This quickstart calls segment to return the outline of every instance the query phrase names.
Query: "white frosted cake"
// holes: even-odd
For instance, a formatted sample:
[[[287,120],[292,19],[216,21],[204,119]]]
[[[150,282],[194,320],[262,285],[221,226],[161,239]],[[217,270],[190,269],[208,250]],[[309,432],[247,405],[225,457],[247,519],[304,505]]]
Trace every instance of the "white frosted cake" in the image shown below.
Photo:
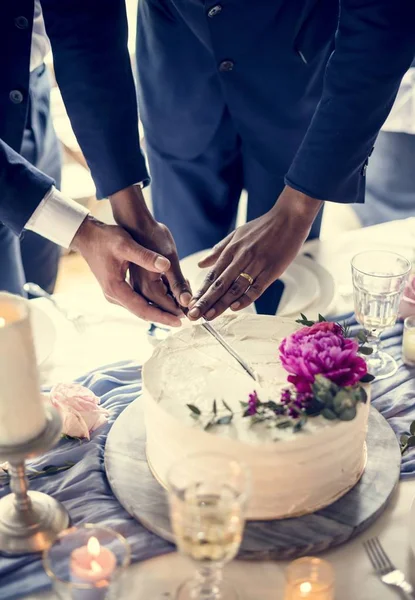
[[[238,364],[200,325],[184,328],[160,344],[144,367],[143,372],[147,439],[147,455],[150,467],[162,485],[166,485],[166,475],[172,464],[190,454],[204,452],[223,453],[245,463],[250,469],[252,481],[251,494],[247,515],[249,519],[275,519],[296,516],[315,511],[332,503],[353,487],[362,475],[366,459],[365,440],[370,402],[359,402],[353,420],[329,420],[321,415],[309,417],[300,431],[290,426],[276,426],[268,421],[258,422],[247,416],[241,402],[246,402],[255,389],[261,401],[279,401],[283,389],[287,387],[287,372],[281,364],[278,349],[282,340],[300,327],[293,320],[255,315],[235,315],[216,320],[214,324],[231,345],[249,362],[258,376],[258,385]],[[216,421],[223,418],[224,424],[208,426],[212,418]],[[196,408],[196,413],[188,408],[189,403]],[[216,414],[212,412],[215,400]]]

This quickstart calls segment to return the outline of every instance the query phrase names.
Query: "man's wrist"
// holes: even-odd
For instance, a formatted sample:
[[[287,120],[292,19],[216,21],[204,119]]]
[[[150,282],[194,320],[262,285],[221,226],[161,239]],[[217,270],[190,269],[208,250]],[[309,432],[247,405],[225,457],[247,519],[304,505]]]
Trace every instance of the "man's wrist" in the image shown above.
[[[135,185],[124,189],[110,196],[110,200],[115,222],[129,232],[138,231],[145,229],[154,223],[154,219],[145,201],[142,191],[141,186]]]
[[[324,201],[309,196],[288,186],[285,187],[273,208],[271,209],[271,213],[281,216],[281,215],[293,220],[298,224],[304,224],[304,227],[311,226],[319,211],[324,203]]]

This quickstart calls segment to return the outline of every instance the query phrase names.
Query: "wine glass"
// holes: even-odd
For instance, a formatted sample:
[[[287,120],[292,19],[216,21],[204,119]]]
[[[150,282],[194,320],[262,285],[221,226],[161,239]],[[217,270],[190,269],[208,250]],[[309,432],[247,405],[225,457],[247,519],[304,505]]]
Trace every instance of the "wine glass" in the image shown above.
[[[411,269],[411,263],[404,257],[389,251],[366,251],[358,254],[351,260],[355,311],[357,321],[361,324],[368,333],[373,352],[368,358],[368,371],[377,379],[382,379],[392,376],[397,370],[397,362],[387,353],[380,350],[380,336],[385,329],[394,325],[397,319],[400,301]]]
[[[223,582],[223,566],[236,556],[242,539],[245,520],[245,510],[249,486],[249,476],[245,467],[233,458],[218,454],[204,454],[200,453],[187,457],[172,467],[168,474],[168,484],[172,527],[178,549],[197,565],[196,578],[183,583],[178,590],[177,600],[237,600],[238,593],[229,585]]]

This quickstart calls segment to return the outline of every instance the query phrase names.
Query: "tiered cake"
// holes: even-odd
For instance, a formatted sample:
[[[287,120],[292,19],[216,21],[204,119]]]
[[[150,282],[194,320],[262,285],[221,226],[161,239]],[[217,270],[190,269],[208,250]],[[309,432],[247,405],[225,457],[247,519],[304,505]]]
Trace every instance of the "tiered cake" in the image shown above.
[[[282,341],[300,327],[293,320],[255,315],[235,315],[218,319],[214,324],[228,341],[251,365],[259,377],[257,385],[230,355],[199,325],[183,329],[160,344],[143,369],[148,462],[155,476],[165,486],[168,467],[190,453],[209,452],[225,454],[245,463],[250,468],[252,479],[251,498],[247,513],[248,518],[254,520],[286,518],[313,512],[334,502],[354,486],[363,472],[366,459],[365,440],[370,402],[358,402],[355,417],[350,420],[328,419],[321,415],[309,417],[301,429],[278,420],[274,422],[247,416],[246,402],[255,390],[262,402],[272,400],[279,403],[282,390],[287,387],[287,372],[282,366],[278,349]]]

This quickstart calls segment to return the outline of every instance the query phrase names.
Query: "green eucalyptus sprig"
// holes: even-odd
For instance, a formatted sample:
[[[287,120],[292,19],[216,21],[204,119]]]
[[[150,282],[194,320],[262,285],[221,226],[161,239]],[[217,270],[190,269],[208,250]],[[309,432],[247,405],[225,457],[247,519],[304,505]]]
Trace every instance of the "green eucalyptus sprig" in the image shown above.
[[[315,380],[312,386],[313,397],[309,405],[306,409],[307,413],[311,416],[321,415],[328,420],[333,420],[338,419],[344,421],[349,421],[355,418],[357,411],[358,402],[367,403],[367,395],[365,389],[357,384],[353,386],[340,387],[328,379],[321,375],[316,375]]]
[[[232,410],[228,404],[223,400],[221,402],[227,414],[220,416],[218,413],[217,402],[218,401],[214,400],[210,413],[207,413],[208,417],[207,421],[203,427],[205,431],[210,429],[215,426],[226,425],[231,424],[234,414]],[[207,416],[198,407],[192,404],[185,405],[189,408],[190,412],[190,416],[194,419],[198,421],[204,416]]]
[[[373,354],[373,348],[367,345],[369,343],[368,334],[366,330],[362,329],[357,332],[356,339],[359,345],[358,352],[362,354],[367,356]],[[296,320],[296,323],[300,324],[305,327],[310,327],[314,325],[318,322],[327,322],[327,319],[320,314],[318,316],[318,321],[314,321],[309,319],[301,312],[301,318]],[[350,325],[346,322],[342,323],[337,323],[342,330],[343,336],[346,338],[350,337]],[[374,378],[370,379],[373,380]]]
[[[306,411],[300,408],[293,402],[285,404],[276,402],[272,400],[262,402],[254,391],[250,396],[250,402],[240,402],[243,412],[243,418],[250,418],[251,425],[266,422],[270,423],[270,427],[274,426],[278,429],[283,429],[292,428],[294,433],[301,431],[307,422],[308,417]],[[257,400],[253,405],[253,399]],[[296,416],[290,416],[290,412]]]
[[[410,447],[414,447],[415,445],[415,421],[413,421],[410,426],[410,431],[405,433],[400,436],[400,443],[401,455],[403,455]]]

